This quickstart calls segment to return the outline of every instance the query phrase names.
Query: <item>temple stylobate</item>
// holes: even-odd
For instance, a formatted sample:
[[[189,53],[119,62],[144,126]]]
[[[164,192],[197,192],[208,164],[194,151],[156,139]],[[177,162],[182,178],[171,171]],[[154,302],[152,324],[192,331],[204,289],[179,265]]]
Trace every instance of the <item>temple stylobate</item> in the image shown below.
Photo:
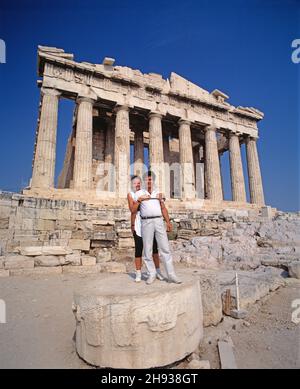
[[[114,59],[106,57],[101,64],[74,61],[73,55],[57,48],[38,46],[38,73],[41,78],[38,82],[41,92],[41,96],[34,154],[32,178],[29,186],[23,193],[33,196],[81,200],[88,202],[111,201],[115,203],[124,201],[129,190],[130,174],[141,174],[149,167],[157,174],[157,185],[171,203],[190,206],[200,204],[216,205],[223,203],[223,188],[221,162],[223,153],[229,152],[229,159],[232,195],[232,206],[264,206],[263,188],[257,148],[258,131],[257,124],[263,117],[263,113],[252,107],[236,107],[228,103],[228,95],[216,89],[210,93],[175,73],[171,73],[170,78],[166,79],[155,73],[144,74],[128,67],[114,65]],[[62,98],[74,100],[73,123],[70,123],[71,132],[67,144],[63,168],[55,185],[56,146],[59,103]],[[246,148],[247,171],[243,164],[240,149],[244,143]],[[245,180],[246,170],[248,174],[249,198],[247,203]]]

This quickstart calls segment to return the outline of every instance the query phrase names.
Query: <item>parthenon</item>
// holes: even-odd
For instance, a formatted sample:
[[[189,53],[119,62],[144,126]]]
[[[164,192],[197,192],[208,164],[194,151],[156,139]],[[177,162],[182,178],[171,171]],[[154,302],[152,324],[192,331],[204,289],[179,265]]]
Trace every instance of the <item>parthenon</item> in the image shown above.
[[[105,57],[101,65],[74,61],[74,56],[58,48],[38,46],[38,74],[42,79],[38,80],[41,96],[34,154],[32,178],[29,187],[22,192],[29,195],[54,198],[77,199],[89,202],[105,201],[122,202],[126,197],[130,183],[130,174],[142,174],[145,169],[150,168],[156,172],[158,177],[157,184],[168,200],[181,206],[203,204],[220,204],[224,201],[223,194],[222,171],[220,167],[222,153],[229,151],[232,199],[226,202],[238,206],[264,206],[264,195],[257,148],[258,130],[257,124],[263,117],[263,113],[252,107],[236,107],[228,103],[229,96],[217,89],[209,92],[173,72],[168,80],[155,73],[144,74],[125,66],[115,66],[113,58]],[[71,132],[67,145],[64,164],[55,188],[56,145],[59,101],[63,98],[74,100],[73,123],[70,123]],[[247,204],[244,172],[241,151],[241,144],[246,144],[246,155],[250,200]]]

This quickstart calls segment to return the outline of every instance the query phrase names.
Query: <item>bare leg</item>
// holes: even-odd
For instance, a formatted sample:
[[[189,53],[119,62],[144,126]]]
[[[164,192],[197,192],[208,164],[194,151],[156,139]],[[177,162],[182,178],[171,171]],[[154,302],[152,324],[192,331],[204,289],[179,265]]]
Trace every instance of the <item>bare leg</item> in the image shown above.
[[[160,263],[159,254],[157,253],[155,254],[153,254],[153,259],[156,269],[159,269],[160,267]]]
[[[136,270],[141,270],[142,266],[142,258],[140,257],[136,257],[135,260],[135,264]]]

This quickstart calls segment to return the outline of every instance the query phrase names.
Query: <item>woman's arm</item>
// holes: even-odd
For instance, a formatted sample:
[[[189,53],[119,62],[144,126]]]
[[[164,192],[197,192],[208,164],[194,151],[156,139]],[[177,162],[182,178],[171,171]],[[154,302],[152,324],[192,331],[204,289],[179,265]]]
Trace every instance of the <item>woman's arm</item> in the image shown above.
[[[131,230],[133,234],[135,231],[135,221],[137,213],[131,213]]]
[[[136,214],[137,210],[136,211],[135,208],[135,203],[136,203],[132,197],[130,193],[128,193],[127,198],[128,202],[128,206],[131,213],[135,212],[134,211],[134,209]]]
[[[127,197],[128,201],[128,205],[131,212],[132,213],[137,213],[140,203],[140,199],[137,201],[135,201],[132,197],[130,193],[128,193]]]
[[[133,234],[135,230],[135,220],[139,204],[138,202],[134,201],[130,193],[128,193],[127,197],[128,201],[128,205],[131,212],[131,228]],[[137,203],[137,208],[136,206]]]

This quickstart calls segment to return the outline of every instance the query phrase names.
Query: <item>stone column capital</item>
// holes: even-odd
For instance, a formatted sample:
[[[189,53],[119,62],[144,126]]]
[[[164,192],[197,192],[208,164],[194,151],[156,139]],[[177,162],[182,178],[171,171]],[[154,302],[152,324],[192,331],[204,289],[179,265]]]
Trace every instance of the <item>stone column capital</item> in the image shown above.
[[[181,119],[183,118],[179,119],[178,124],[181,125],[187,125],[191,126],[192,123],[190,123],[192,122],[186,119]]]
[[[76,100],[77,103],[88,102],[92,104],[94,104],[96,100],[90,97],[80,96],[78,96]]]
[[[214,125],[208,125],[204,127],[204,130],[205,132],[212,131],[216,132],[218,128]]]
[[[228,134],[228,138],[235,137],[235,136],[239,137],[240,134],[241,136],[241,134],[235,131],[229,131]]]
[[[116,105],[114,108],[114,112],[116,113],[120,111],[124,111],[128,112],[130,107],[128,106],[130,105],[125,105],[126,104],[122,105]]]
[[[246,136],[246,142],[253,141],[257,142],[258,139],[259,138],[251,135],[247,135],[249,136]]]
[[[58,96],[58,98],[61,94],[61,92],[56,89],[52,88],[42,87],[41,89],[41,93],[43,96],[45,95],[54,96]]]
[[[162,113],[153,111],[151,112],[150,112],[148,116],[150,120],[152,117],[156,117],[162,119],[163,115]]]
[[[107,124],[108,124],[114,121],[115,119],[115,113],[113,112],[108,115],[106,113],[105,120]]]
[[[144,129],[142,128],[137,127],[133,127],[132,130],[134,133],[135,134],[143,134],[144,133]]]

